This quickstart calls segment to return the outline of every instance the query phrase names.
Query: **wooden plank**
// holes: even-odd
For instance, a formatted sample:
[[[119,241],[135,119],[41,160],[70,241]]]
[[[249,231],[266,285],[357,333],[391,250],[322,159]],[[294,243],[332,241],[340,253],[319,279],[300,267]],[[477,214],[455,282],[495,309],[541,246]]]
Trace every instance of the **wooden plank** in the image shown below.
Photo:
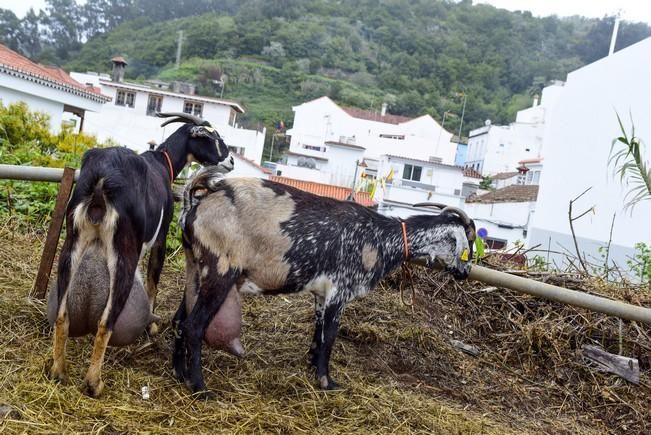
[[[622,356],[609,353],[595,346],[585,345],[582,348],[584,358],[592,363],[596,364],[598,370],[605,371],[619,376],[634,384],[639,385],[640,379],[639,364],[637,359]]]
[[[48,284],[51,271],[58,245],[60,234],[63,224],[67,204],[71,194],[74,181],[75,169],[67,167],[64,170],[55,205],[47,235],[35,283],[30,295],[43,300],[47,291]]]

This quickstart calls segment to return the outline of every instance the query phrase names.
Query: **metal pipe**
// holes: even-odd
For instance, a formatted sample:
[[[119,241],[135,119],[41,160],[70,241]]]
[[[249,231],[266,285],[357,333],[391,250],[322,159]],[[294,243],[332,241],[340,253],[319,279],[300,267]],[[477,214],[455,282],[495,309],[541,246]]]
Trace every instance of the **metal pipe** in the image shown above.
[[[0,164],[0,179],[7,179],[33,181],[39,181],[60,182],[63,176],[63,168],[53,168],[29,166],[13,165]],[[79,175],[79,170],[76,169],[74,179],[77,180]]]
[[[469,278],[484,283],[517,291],[523,293],[583,308],[628,320],[636,321],[651,324],[651,309],[601,297],[574,290],[567,289],[560,287],[475,265],[471,269]],[[425,260],[415,259],[414,263],[425,266]]]

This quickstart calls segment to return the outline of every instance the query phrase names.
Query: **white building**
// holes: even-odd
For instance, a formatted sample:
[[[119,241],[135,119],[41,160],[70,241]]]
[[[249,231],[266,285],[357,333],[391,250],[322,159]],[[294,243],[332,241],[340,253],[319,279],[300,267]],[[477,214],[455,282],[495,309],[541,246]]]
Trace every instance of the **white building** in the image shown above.
[[[178,91],[169,90],[166,83],[155,81],[139,84],[124,82],[123,77],[126,61],[119,57],[113,59],[113,72],[111,76],[94,73],[71,73],[72,77],[82,83],[98,87],[105,94],[113,97],[113,102],[106,105],[100,113],[88,115],[85,122],[85,130],[97,135],[100,140],[112,139],[118,143],[140,152],[147,150],[151,141],[160,143],[180,126],[174,123],[161,128],[162,119],[155,116],[155,112],[182,112],[195,114],[209,121],[218,131],[232,150],[255,162],[261,162],[266,130],[259,131],[237,128],[237,114],[244,113],[243,107],[237,103],[220,99],[195,95],[192,85],[183,84]]]
[[[386,113],[386,105],[378,114],[359,109],[340,107],[328,97],[322,97],[293,107],[295,114],[292,128],[287,133],[291,138],[286,165],[279,165],[277,170],[296,178],[339,185],[352,185],[354,176],[358,163],[365,162],[367,173],[372,176],[377,170],[377,165],[382,155],[398,154],[421,160],[438,162],[450,165],[454,164],[457,144],[450,142],[452,135],[443,129],[431,116],[427,115],[412,119]]]
[[[638,242],[651,243],[651,201],[642,202],[633,209],[625,210],[625,195],[628,190],[613,173],[613,168],[608,163],[612,140],[622,135],[615,113],[620,115],[629,136],[631,131],[631,116],[635,127],[635,135],[647,143],[651,143],[651,105],[648,100],[651,92],[651,37],[568,74],[564,90],[547,123],[544,135],[545,169],[541,176],[537,207],[530,226],[528,245],[541,243],[553,250],[574,249],[568,221],[568,203],[587,189],[591,189],[574,205],[575,215],[594,207],[593,212],[573,222],[581,251],[585,251],[589,261],[602,261],[596,249],[607,244],[613,215],[616,214],[613,230],[610,257],[621,267],[626,267],[627,256],[633,255],[633,245]],[[646,161],[650,160],[651,153],[645,148],[642,155]]]
[[[467,214],[474,219],[477,229],[486,228],[488,235],[486,240],[489,248],[494,249],[507,249],[513,247],[516,242],[524,243],[527,237],[528,227],[535,211],[539,185],[527,185],[513,184],[482,195],[467,198],[464,208]]]
[[[564,89],[563,83],[556,81],[543,89],[541,104],[534,98],[534,105],[527,109],[519,111],[514,122],[506,126],[492,125],[488,120],[485,126],[470,131],[465,166],[476,170],[483,174],[490,176],[495,174],[515,171],[519,161],[543,158],[543,138],[546,124]]]
[[[387,174],[393,171],[393,180],[387,183],[385,189],[378,189],[375,197],[380,203],[379,211],[385,214],[405,218],[411,215],[423,213],[423,209],[414,209],[410,205],[421,202],[435,202],[457,207],[463,207],[464,198],[477,192],[480,179],[466,171],[462,167],[392,155],[382,155],[378,167],[378,173]]]
[[[38,64],[0,44],[0,101],[5,105],[17,102],[25,102],[31,111],[41,112],[50,116],[50,130],[55,133],[60,130],[64,111],[74,113],[82,120],[91,114],[86,112],[99,112],[104,104],[110,101],[110,97],[101,94],[98,89],[86,86],[74,80],[64,71],[58,68]]]

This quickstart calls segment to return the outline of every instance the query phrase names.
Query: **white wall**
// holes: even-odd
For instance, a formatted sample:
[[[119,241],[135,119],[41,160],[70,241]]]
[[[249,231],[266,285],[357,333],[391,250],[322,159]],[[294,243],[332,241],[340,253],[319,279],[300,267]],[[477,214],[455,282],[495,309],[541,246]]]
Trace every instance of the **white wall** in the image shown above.
[[[378,166],[378,177],[382,177],[388,175],[392,167],[394,171],[393,185],[398,186],[416,183],[421,183],[423,189],[441,194],[455,196],[460,196],[460,194],[464,180],[463,172],[462,168],[406,159],[399,159],[395,157],[386,156],[382,156]],[[415,182],[411,180],[403,180],[404,168],[406,164],[422,167],[421,178],[419,182]],[[426,186],[432,186],[431,190]]]
[[[316,169],[312,169],[290,165],[276,164],[276,173],[273,175],[279,175],[290,178],[327,184],[330,184],[330,174],[320,171]]]
[[[354,180],[355,172],[358,162],[362,162],[364,150],[344,147],[333,145],[328,145],[326,155],[329,161],[321,167],[321,171],[325,172],[330,174],[330,180],[328,184],[343,186],[351,186]],[[357,170],[358,181],[363,168],[359,167]]]
[[[60,130],[63,113],[63,107],[66,104],[89,111],[94,110],[101,110],[103,104],[74,94],[42,85],[16,77],[4,74],[0,74],[0,98],[5,105],[15,102],[21,101],[26,103],[32,111],[44,112],[50,116],[50,128],[55,134]],[[87,117],[92,112],[86,112]]]
[[[551,236],[553,248],[559,243],[571,246],[567,213],[569,201],[588,188],[593,188],[576,203],[575,210],[581,212],[595,205],[595,213],[574,222],[578,237],[592,247],[593,255],[595,243],[606,244],[613,213],[617,213],[613,236],[613,254],[621,266],[625,266],[625,256],[636,242],[651,242],[651,227],[648,220],[651,215],[651,200],[640,204],[633,210],[624,211],[626,187],[612,173],[608,160],[612,139],[621,134],[614,111],[619,113],[630,134],[629,112],[633,117],[637,136],[651,143],[651,105],[648,100],[651,93],[651,64],[649,57],[651,50],[651,37],[569,74],[563,93],[551,114],[544,137],[545,167],[541,177],[537,211],[531,225],[529,244],[546,243]],[[648,162],[651,156],[647,147],[643,155]]]
[[[536,202],[503,202],[501,203],[465,203],[464,209],[469,216],[474,219],[477,228],[485,228],[488,232],[488,237],[507,241],[507,249],[514,246],[514,242],[518,241],[523,242],[526,240],[526,230],[531,218],[534,214],[536,206]]]
[[[470,135],[466,165],[477,169],[484,175],[493,175],[497,173],[514,171],[517,167],[518,161],[544,157],[543,142],[545,126],[549,121],[549,117],[563,95],[564,87],[562,82],[556,82],[543,89],[541,101],[539,105],[522,110],[517,113],[515,122],[505,126],[491,125],[470,131]]]
[[[149,150],[148,142],[153,140],[157,143],[161,143],[172,133],[177,130],[180,124],[176,123],[161,127],[164,119],[147,115],[147,109],[149,94],[163,95],[161,111],[166,112],[183,112],[183,104],[187,97],[172,95],[168,92],[155,89],[148,89],[143,86],[133,86],[133,89],[125,89],[104,80],[99,76],[72,72],[71,76],[81,83],[91,83],[101,88],[103,94],[113,97],[113,101],[106,103],[100,113],[87,113],[84,128],[86,132],[96,134],[101,141],[111,138],[119,144],[124,145],[139,152]],[[228,145],[244,149],[243,156],[259,163],[261,161],[266,129],[261,132],[253,130],[235,128],[228,124],[231,119],[232,107],[227,105],[207,102],[203,102],[203,110],[202,117],[210,122],[218,131]],[[117,89],[125,90],[136,93],[135,104],[133,108],[115,105]],[[194,101],[191,96],[187,96],[188,100]]]
[[[355,118],[348,114],[327,97],[324,97],[293,107],[295,113],[293,127],[287,133],[291,135],[290,151],[322,157],[323,152],[306,150],[303,145],[323,147],[327,141],[350,143],[366,148],[363,156],[376,159],[383,154],[395,154],[398,149],[402,155],[413,158],[428,160],[431,155],[442,158],[443,163],[454,164],[457,144],[450,143],[451,134],[441,129],[437,122],[428,115],[423,116],[398,125]],[[402,135],[405,139],[382,138],[380,135]]]
[[[50,130],[55,133],[59,132],[61,125],[64,103],[53,101],[2,86],[0,86],[0,101],[6,106],[12,103],[19,102],[23,102],[27,104],[30,111],[37,112],[41,112],[50,116]]]

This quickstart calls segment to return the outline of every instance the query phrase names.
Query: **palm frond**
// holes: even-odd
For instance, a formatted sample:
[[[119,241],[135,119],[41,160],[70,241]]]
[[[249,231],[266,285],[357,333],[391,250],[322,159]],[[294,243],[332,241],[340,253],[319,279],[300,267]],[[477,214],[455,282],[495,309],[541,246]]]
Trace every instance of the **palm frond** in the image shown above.
[[[651,171],[648,167],[648,162],[643,159],[642,152],[643,145],[641,139],[635,136],[635,128],[631,114],[631,134],[629,138],[623,123],[618,113],[616,112],[617,119],[622,135],[612,140],[608,165],[614,167],[613,172],[629,189],[625,196],[625,209],[629,208],[633,209],[639,202],[651,199]],[[622,144],[625,146],[619,150],[615,148],[617,144]]]

